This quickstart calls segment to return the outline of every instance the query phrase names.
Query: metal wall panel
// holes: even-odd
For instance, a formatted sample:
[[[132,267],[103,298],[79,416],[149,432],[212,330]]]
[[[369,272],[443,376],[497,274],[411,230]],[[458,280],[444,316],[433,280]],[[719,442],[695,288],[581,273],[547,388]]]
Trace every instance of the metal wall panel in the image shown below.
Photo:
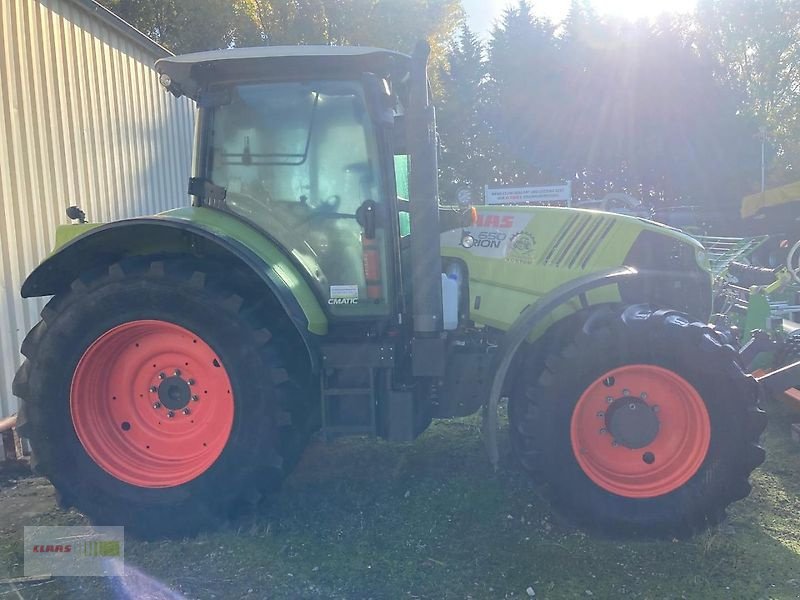
[[[16,400],[11,393],[12,378],[21,361],[19,347],[28,330],[37,322],[44,299],[23,300],[18,293],[25,276],[51,251],[56,225],[69,222],[64,211],[72,203],[83,207],[90,221],[104,221],[158,212],[186,204],[194,115],[194,107],[187,99],[176,99],[161,88],[151,65],[166,52],[88,0],[0,0],[0,288],[0,418],[16,412]]]

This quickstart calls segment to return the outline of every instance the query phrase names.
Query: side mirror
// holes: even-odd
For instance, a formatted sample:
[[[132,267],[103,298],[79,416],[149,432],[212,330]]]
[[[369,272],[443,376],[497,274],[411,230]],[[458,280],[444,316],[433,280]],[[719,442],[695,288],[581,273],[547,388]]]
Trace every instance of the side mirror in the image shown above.
[[[84,211],[77,206],[71,206],[66,209],[66,213],[67,217],[71,220],[77,220],[81,224],[86,223],[86,216]]]

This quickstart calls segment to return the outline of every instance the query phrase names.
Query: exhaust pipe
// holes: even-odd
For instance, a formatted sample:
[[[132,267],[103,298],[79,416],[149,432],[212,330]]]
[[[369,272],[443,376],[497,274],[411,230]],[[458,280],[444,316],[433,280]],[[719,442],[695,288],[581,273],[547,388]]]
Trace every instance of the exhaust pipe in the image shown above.
[[[410,77],[409,105],[406,117],[408,145],[411,159],[409,183],[411,238],[410,253],[412,273],[412,302],[414,335],[421,337],[434,336],[442,331],[442,311],[440,237],[438,199],[438,174],[434,108],[430,103],[427,74],[427,61],[431,47],[425,42],[419,42],[412,55]]]
[[[410,72],[409,104],[406,117],[407,129],[407,140],[410,157],[409,192],[410,204],[411,243],[410,250],[413,324],[414,336],[412,340],[412,372],[414,376],[431,377],[442,377],[445,371],[445,340],[443,336],[442,277],[438,197],[438,177],[435,112],[430,100],[427,73],[427,62],[431,47],[425,42],[419,42],[412,54]]]

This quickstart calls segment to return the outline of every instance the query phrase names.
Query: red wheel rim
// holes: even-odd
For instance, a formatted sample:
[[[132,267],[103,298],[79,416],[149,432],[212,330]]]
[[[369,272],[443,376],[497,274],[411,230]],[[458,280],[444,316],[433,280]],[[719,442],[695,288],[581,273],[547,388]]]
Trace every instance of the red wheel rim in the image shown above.
[[[702,397],[690,383],[669,369],[651,365],[629,365],[609,371],[589,385],[576,404],[572,417],[570,435],[574,455],[583,472],[597,485],[609,492],[629,498],[649,498],[667,494],[683,486],[700,468],[707,454],[711,437],[710,419]]]
[[[70,394],[70,408],[73,425],[83,447],[95,463],[115,478],[135,486],[151,488],[173,487],[189,482],[208,470],[221,454],[230,436],[234,414],[234,401],[230,380],[226,370],[211,347],[191,331],[172,323],[154,320],[142,320],[125,323],[109,330],[92,343],[80,359],[73,376]]]

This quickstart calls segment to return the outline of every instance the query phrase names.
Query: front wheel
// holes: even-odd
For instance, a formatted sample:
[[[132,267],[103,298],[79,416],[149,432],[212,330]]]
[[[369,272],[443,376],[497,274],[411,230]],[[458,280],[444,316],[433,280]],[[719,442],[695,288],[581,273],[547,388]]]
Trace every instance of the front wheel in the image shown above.
[[[523,365],[511,398],[510,421],[513,446],[523,465],[549,485],[557,506],[586,527],[612,533],[639,533],[653,535],[687,535],[721,521],[728,504],[749,494],[748,474],[765,459],[757,441],[766,424],[765,414],[757,406],[757,383],[743,373],[736,361],[737,353],[710,328],[674,311],[657,311],[643,304],[617,310],[605,309],[584,318],[575,328],[575,336],[551,350],[542,367]]]

